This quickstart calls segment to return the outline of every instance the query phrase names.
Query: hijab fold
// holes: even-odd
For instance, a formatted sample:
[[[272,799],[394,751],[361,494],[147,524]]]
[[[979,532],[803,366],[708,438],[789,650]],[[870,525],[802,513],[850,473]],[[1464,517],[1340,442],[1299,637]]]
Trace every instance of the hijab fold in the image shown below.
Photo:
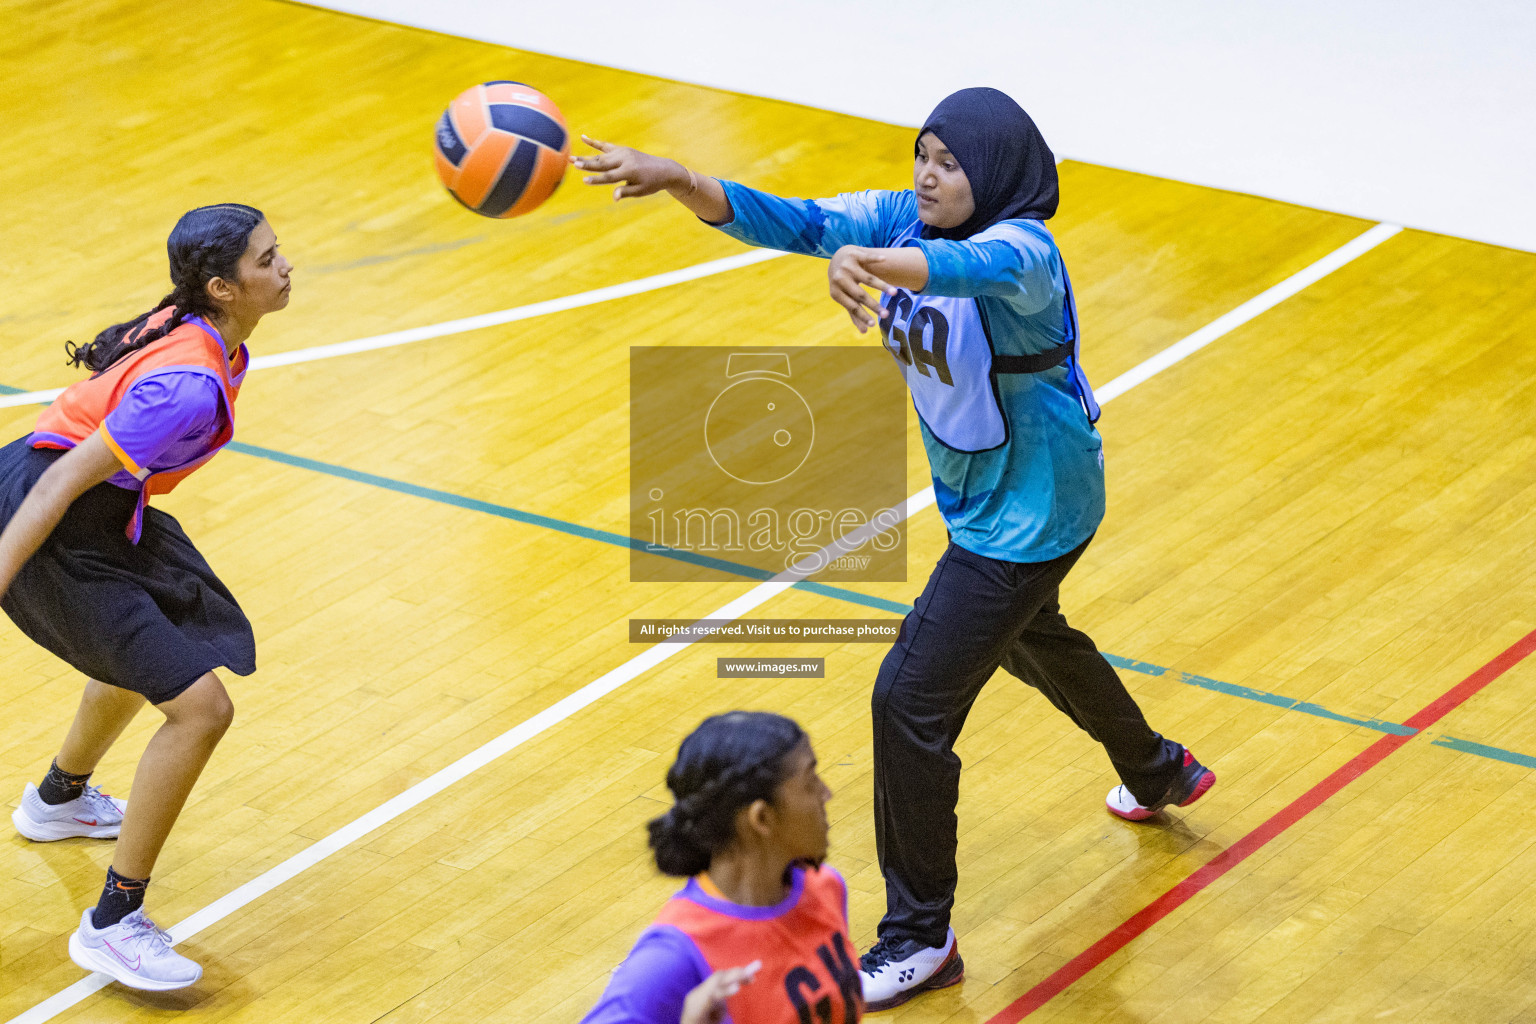
[[[940,229],[924,225],[923,238],[965,239],[1005,219],[1050,219],[1058,207],[1058,181],[1054,156],[1032,119],[1012,98],[998,90],[984,87],[959,90],[942,100],[927,119],[918,136],[932,132],[955,157],[970,183],[976,210],[965,222],[954,228]]]

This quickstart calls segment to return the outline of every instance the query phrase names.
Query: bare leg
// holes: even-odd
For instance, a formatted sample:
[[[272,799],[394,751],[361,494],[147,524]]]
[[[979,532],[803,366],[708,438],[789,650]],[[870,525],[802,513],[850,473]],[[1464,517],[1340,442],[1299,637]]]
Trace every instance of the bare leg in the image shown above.
[[[98,763],[145,703],[145,698],[140,694],[95,680],[88,680],[74,721],[55,761],[61,771],[75,775],[85,775],[94,771]]]
[[[233,719],[233,705],[217,676],[210,671],[175,699],[156,706],[166,715],[166,721],[151,739],[139,762],[112,865],[117,874],[126,878],[141,879],[150,877],[162,847],[183,806],[211,754]]]

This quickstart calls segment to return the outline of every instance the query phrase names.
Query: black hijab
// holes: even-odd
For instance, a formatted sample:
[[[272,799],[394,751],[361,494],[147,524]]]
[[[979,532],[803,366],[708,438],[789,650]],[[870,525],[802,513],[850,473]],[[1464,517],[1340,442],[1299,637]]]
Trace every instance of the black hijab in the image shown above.
[[[1000,221],[1011,219],[1049,219],[1058,207],[1058,183],[1054,156],[1029,115],[1008,95],[993,88],[971,88],[957,91],[939,103],[918,134],[932,132],[955,157],[970,182],[976,207],[970,218],[955,228],[940,229],[924,225],[923,238],[964,239]]]

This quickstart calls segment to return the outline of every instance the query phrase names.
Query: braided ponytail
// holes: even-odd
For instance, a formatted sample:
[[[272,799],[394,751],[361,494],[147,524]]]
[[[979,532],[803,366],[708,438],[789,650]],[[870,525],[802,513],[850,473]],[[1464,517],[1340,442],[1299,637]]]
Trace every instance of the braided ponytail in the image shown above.
[[[649,842],[661,873],[689,877],[708,869],[712,856],[730,846],[735,837],[736,812],[760,799],[769,801],[785,778],[788,755],[807,737],[795,721],[773,713],[736,711],[708,718],[684,740],[665,780],[676,801],[671,809],[648,823]]]
[[[240,260],[246,251],[251,233],[265,216],[255,208],[239,204],[220,204],[196,208],[180,217],[167,242],[172,290],[156,307],[131,320],[107,328],[85,345],[64,342],[69,364],[101,372],[125,356],[171,333],[191,316],[209,317],[218,311],[205,286],[215,277],[238,282]],[[169,308],[173,310],[165,322],[149,329],[146,324],[156,314]]]

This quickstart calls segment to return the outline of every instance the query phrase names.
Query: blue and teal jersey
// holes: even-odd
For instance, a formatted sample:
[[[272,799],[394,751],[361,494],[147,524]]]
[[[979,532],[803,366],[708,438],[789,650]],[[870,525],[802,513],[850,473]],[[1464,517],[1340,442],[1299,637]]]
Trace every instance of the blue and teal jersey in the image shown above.
[[[1076,320],[1069,279],[1055,240],[1042,223],[1032,220],[1004,220],[963,241],[923,239],[914,192],[866,191],[817,200],[786,199],[722,181],[735,217],[719,229],[748,244],[829,258],[843,245],[885,248],[917,246],[926,256],[930,278],[922,293],[903,291],[884,301],[889,314],[881,320],[886,344],[903,371],[917,408],[938,506],[955,543],[982,556],[1017,562],[1044,562],[1077,548],[1097,530],[1105,508],[1102,441],[1092,422],[1098,411],[1076,356]],[[1038,372],[1001,371],[995,363],[1070,350],[1064,362]]]

